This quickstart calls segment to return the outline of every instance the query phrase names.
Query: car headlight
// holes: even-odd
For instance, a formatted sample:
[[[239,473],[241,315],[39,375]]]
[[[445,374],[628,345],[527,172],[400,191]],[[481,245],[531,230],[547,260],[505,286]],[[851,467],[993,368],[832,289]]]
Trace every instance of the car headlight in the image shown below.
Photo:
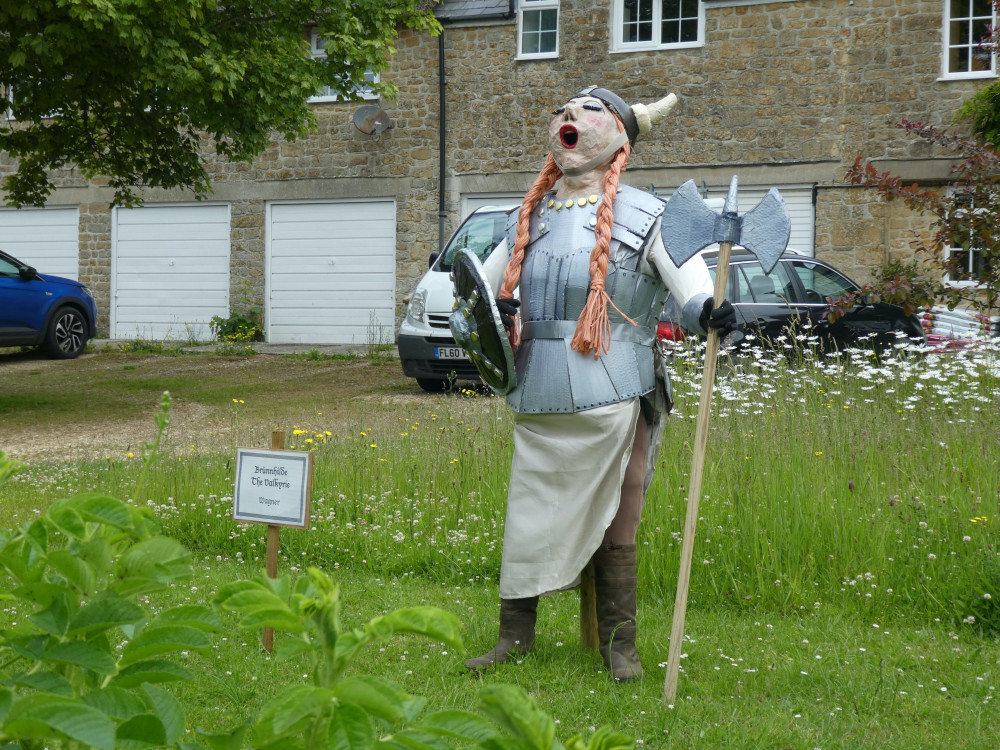
[[[412,296],[407,308],[407,315],[416,321],[421,321],[425,312],[426,306],[426,290],[422,289],[418,289]]]
[[[90,289],[86,286],[81,286],[81,290],[84,295],[88,297],[93,298],[93,295]]]

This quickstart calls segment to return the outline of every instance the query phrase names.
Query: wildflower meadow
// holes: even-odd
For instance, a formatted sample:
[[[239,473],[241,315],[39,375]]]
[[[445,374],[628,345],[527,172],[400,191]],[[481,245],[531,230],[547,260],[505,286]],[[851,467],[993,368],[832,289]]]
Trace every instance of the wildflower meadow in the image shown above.
[[[715,390],[677,705],[663,705],[662,691],[701,372],[698,346],[689,344],[671,351],[669,361],[675,401],[640,529],[639,647],[647,672],[641,681],[619,686],[608,679],[596,654],[580,649],[577,594],[565,593],[542,599],[536,652],[476,679],[463,672],[461,649],[403,635],[357,661],[358,668],[396,682],[442,709],[472,707],[483,685],[514,683],[525,689],[568,735],[611,727],[646,747],[996,747],[1000,741],[996,691],[1000,678],[1000,354],[996,343],[939,354],[903,341],[878,357],[861,350],[831,356],[806,348],[755,349],[722,362]],[[323,414],[303,411],[300,421],[284,425],[287,448],[315,452],[310,528],[282,530],[278,572],[295,578],[319,568],[340,586],[341,618],[348,627],[403,606],[433,605],[458,617],[466,649],[477,654],[495,639],[506,492],[511,454],[511,417],[502,399],[470,390],[396,404],[389,400],[349,428],[325,422]],[[163,533],[193,552],[193,575],[149,599],[150,608],[207,605],[221,588],[262,571],[267,527],[232,522],[234,445],[206,437],[203,443],[175,445],[165,423],[162,444],[93,462],[27,465],[0,485],[0,500],[11,528],[33,520],[49,504],[79,492],[98,492],[149,510]],[[301,663],[262,652],[254,633],[226,628],[206,653],[183,653],[198,676],[178,694],[194,724],[218,731],[253,716],[257,705],[306,679]],[[12,604],[0,612],[0,628],[32,615]],[[231,409],[235,423],[247,400],[234,389]]]

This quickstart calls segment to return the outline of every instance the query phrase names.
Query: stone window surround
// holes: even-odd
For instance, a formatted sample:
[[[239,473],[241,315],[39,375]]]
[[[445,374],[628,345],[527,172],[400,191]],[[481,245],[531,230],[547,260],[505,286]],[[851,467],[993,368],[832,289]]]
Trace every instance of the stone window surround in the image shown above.
[[[320,31],[318,27],[313,27],[309,32],[310,51],[313,59],[325,59],[326,55],[321,43]],[[340,101],[340,97],[327,91],[326,93],[320,93],[307,99],[311,103],[319,103]],[[379,98],[368,89],[363,89],[359,92],[364,100],[376,100]],[[380,80],[378,74],[373,74],[369,71],[366,71],[366,79],[370,79],[374,84]]]
[[[559,12],[560,0],[518,0],[516,13],[517,23],[517,60],[528,60],[558,58],[559,54]],[[555,27],[556,37],[555,50],[550,52],[526,53],[522,51],[524,27],[523,21],[525,12],[539,12],[552,9],[556,10],[556,23]]]
[[[611,54],[644,51],[695,48],[705,46],[705,16],[706,0],[698,0],[698,22],[697,40],[693,42],[661,43],[657,40],[659,36],[658,10],[661,6],[661,0],[653,0],[654,6],[654,40],[650,42],[623,42],[622,37],[622,27],[624,15],[624,0],[611,0]],[[748,0],[743,0],[738,4],[747,4]]]

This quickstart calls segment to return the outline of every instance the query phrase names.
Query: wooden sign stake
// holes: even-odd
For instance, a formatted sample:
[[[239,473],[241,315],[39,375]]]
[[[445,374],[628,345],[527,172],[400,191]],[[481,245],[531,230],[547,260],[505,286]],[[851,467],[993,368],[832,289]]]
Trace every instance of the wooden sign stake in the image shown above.
[[[277,571],[279,546],[279,538],[280,526],[269,524],[267,528],[266,556],[265,563],[266,575],[273,580],[277,577]],[[273,653],[274,630],[270,627],[264,627],[262,635],[263,649],[268,653]],[[283,450],[285,446],[285,432],[281,430],[273,430],[271,438],[271,450]]]

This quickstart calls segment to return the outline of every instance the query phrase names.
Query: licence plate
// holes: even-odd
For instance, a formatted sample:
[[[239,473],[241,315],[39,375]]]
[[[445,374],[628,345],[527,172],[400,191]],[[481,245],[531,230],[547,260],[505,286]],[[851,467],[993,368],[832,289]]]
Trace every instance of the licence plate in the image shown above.
[[[434,353],[436,359],[455,359],[468,360],[469,358],[466,352],[460,347],[435,347]]]

